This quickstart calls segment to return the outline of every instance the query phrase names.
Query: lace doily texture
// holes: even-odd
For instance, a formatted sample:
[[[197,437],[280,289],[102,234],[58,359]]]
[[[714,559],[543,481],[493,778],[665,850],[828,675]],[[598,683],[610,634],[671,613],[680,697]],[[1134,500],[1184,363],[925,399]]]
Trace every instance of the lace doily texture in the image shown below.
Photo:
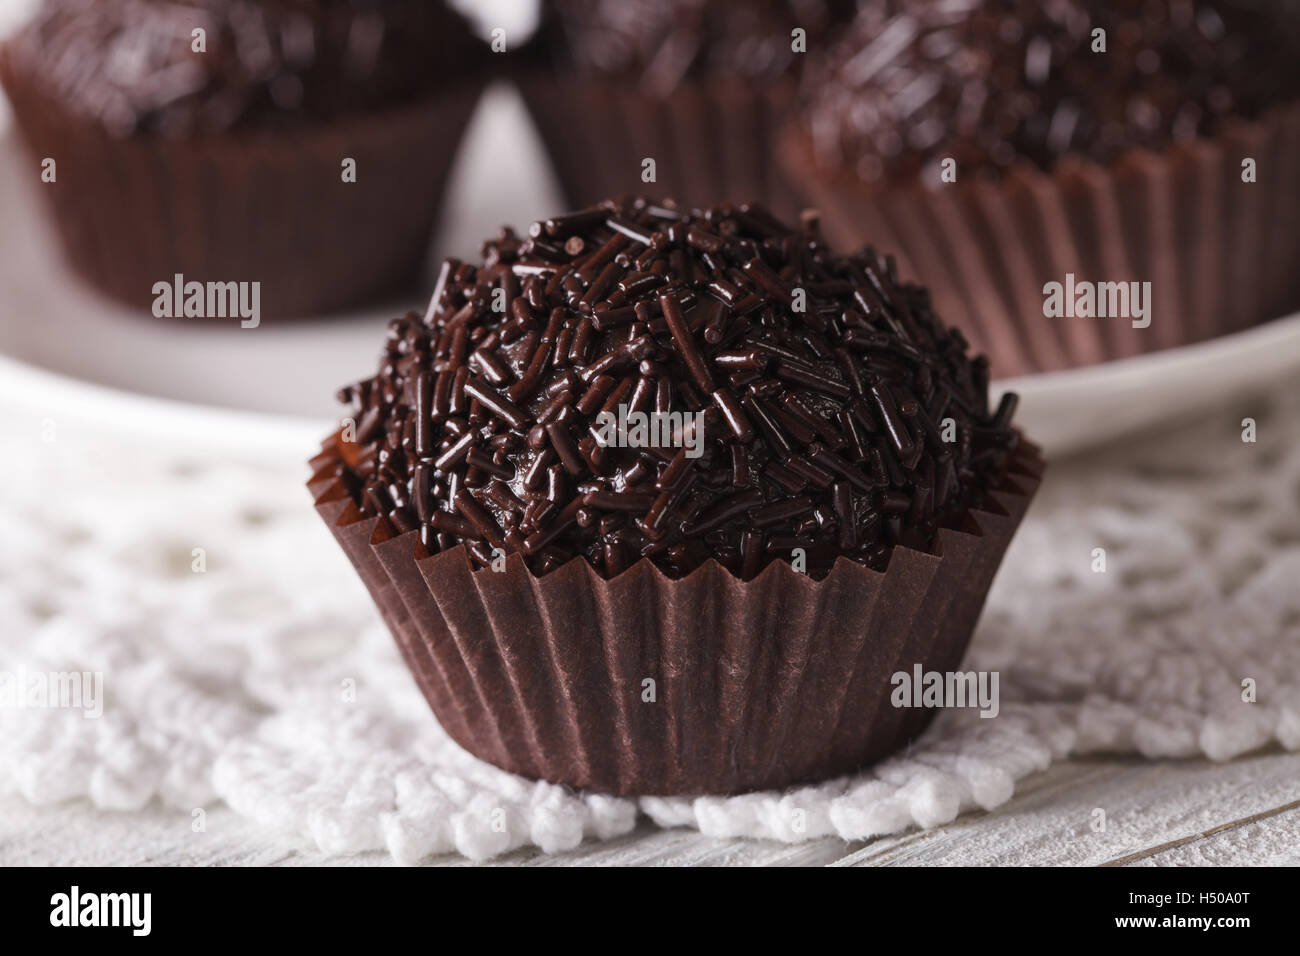
[[[618,799],[513,777],[466,754],[439,729],[351,567],[318,519],[303,485],[308,448],[286,448],[282,462],[245,463],[171,441],[51,420],[38,409],[1,406],[0,674],[102,674],[102,715],[71,707],[0,706],[0,790],[40,805],[83,799],[108,810],[160,807],[185,815],[219,801],[281,835],[292,831],[324,852],[342,854],[385,849],[403,863],[451,852],[482,860],[530,844],[550,853],[629,832],[643,813],[662,826],[694,827],[709,835],[798,841],[829,835],[855,839],[944,824],[970,808],[992,809],[1010,798],[1018,780],[1070,755],[1100,753],[1224,760],[1269,746],[1300,747],[1300,390],[1290,389],[1073,460],[1055,461],[1002,567],[964,667],[999,672],[1000,714],[985,720],[974,710],[946,710],[911,749],[856,775],[793,790],[731,797]],[[1255,419],[1256,442],[1242,441],[1245,417]]]

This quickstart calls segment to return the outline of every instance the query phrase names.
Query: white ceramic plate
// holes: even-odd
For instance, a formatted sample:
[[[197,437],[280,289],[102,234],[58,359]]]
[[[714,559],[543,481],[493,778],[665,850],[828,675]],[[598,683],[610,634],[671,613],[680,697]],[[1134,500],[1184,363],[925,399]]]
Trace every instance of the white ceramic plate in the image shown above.
[[[351,315],[241,329],[235,321],[164,321],[117,306],[84,287],[64,266],[32,190],[40,172],[0,119],[0,397],[68,418],[166,434],[171,441],[195,440],[220,454],[295,455],[309,451],[338,413],[333,397],[338,386],[372,373],[387,319],[410,307],[424,309],[419,298]],[[1179,417],[1200,413],[1236,395],[1300,371],[1300,315],[1212,342],[1088,368],[995,383],[995,392],[1009,387],[1022,395],[1018,421],[1050,455],[1060,456]],[[481,240],[507,221],[520,227],[564,205],[518,94],[502,84],[489,91],[470,128],[453,177],[442,229],[433,244],[430,263],[446,255],[473,257]]]
[[[1070,454],[1167,423],[1195,418],[1240,397],[1269,389],[1300,374],[1300,313],[1239,333],[1192,345],[1091,367],[994,382],[993,392],[1016,391],[1022,398],[1016,421],[1051,456]]]

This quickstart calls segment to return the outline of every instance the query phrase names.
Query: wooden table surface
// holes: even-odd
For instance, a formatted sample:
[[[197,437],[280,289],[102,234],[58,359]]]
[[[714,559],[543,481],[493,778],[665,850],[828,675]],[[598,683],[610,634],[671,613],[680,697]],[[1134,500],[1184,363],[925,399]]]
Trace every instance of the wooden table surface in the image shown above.
[[[1275,751],[1226,763],[1103,758],[1073,760],[1022,781],[1013,800],[991,812],[969,812],[947,826],[850,844],[834,837],[791,846],[769,841],[711,839],[686,829],[661,830],[646,821],[631,834],[605,843],[589,842],[571,853],[549,856],[534,849],[518,851],[490,862],[495,865],[1133,865],[1300,865],[1300,754]],[[359,865],[392,863],[385,853],[328,858],[294,836],[270,834],[221,806],[208,808],[205,833],[192,833],[190,813],[153,808],[132,814],[99,811],[82,802],[38,809],[13,796],[0,800],[0,865]],[[427,861],[436,865],[466,865],[469,861],[451,855]],[[1105,832],[1093,829],[1096,808],[1105,811]]]

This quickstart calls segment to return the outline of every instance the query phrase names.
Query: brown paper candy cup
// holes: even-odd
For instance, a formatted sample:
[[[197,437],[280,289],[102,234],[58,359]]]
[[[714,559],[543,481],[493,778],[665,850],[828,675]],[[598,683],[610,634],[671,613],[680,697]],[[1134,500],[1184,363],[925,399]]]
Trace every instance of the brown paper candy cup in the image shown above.
[[[178,140],[151,137],[113,138],[96,124],[73,116],[35,92],[0,54],[0,77],[12,102],[17,123],[33,155],[56,159],[57,181],[38,188],[49,203],[60,240],[74,269],[98,289],[128,304],[151,308],[155,282],[172,283],[176,274],[198,282],[260,282],[260,316],[302,316],[350,307],[403,291],[414,283],[422,268],[452,160],[481,89],[476,83],[441,93],[417,104],[304,128]],[[344,159],[356,161],[356,182],[343,182]]]
[[[319,513],[365,582],[425,697],[445,730],[466,750],[498,767],[529,777],[615,794],[720,794],[781,787],[847,773],[896,751],[922,734],[934,711],[891,706],[892,673],[954,669],[960,663],[1001,558],[1040,481],[1043,464],[1034,447],[1022,443],[988,510],[970,511],[959,528],[941,530],[933,555],[897,546],[885,573],[842,559],[818,582],[777,561],[746,583],[711,561],[682,580],[671,580],[646,559],[609,581],[579,558],[540,578],[514,554],[503,571],[473,570],[464,547],[428,556],[414,532],[398,535],[377,518],[363,518],[340,482],[340,452],[328,441],[309,484]]]
[[[571,206],[578,209],[617,195],[644,193],[673,197],[686,207],[758,200],[783,219],[793,217],[799,210],[797,196],[785,181],[772,150],[777,131],[787,118],[794,88],[791,80],[757,84],[735,79],[683,83],[667,96],[651,95],[624,81],[558,76],[538,70],[519,74],[519,86]],[[655,159],[655,181],[643,181],[643,160]]]
[[[1300,308],[1300,227],[1300,104],[1273,111],[1257,122],[1237,124],[1219,136],[1159,152],[1133,151],[1108,167],[1067,156],[1050,174],[1029,166],[1016,167],[996,183],[964,181],[929,189],[918,183],[866,184],[849,172],[820,169],[813,162],[806,138],[787,128],[779,151],[781,163],[808,203],[819,208],[827,239],[838,248],[855,249],[865,244],[895,252],[901,274],[929,287],[936,313],[962,330],[975,349],[989,356],[994,374],[1001,377],[1088,365],[1204,340],[1282,316]],[[1064,281],[1069,272],[1080,282],[1151,282],[1150,326],[1138,329],[1125,317],[1045,317],[1044,285]],[[1243,182],[1243,159],[1255,159],[1257,181]]]

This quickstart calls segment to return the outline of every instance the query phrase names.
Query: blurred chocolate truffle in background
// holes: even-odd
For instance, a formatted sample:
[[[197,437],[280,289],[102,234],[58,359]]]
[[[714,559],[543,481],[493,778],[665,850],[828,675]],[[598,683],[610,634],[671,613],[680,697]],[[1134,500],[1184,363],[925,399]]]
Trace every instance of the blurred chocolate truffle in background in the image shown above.
[[[689,204],[759,199],[783,216],[797,214],[797,199],[782,178],[772,151],[777,129],[787,117],[805,64],[824,56],[836,30],[852,17],[854,0],[770,0],[741,4],[709,0],[544,0],[543,26],[519,69],[518,82],[572,205],[587,205],[605,197],[651,188]],[[645,180],[647,158],[655,160],[654,180]]]
[[[1155,150],[1217,133],[1232,119],[1255,119],[1271,106],[1300,98],[1300,3],[1289,0],[1264,5],[1230,0],[1137,0],[1102,5],[1071,0],[1049,3],[1009,0],[930,4],[892,0],[868,0],[845,38],[809,70],[806,91],[807,127],[818,162],[854,170],[865,180],[917,173],[950,156],[966,171],[1003,169],[1022,159],[1047,170],[1062,156],[1076,153],[1105,165],[1134,147]]]
[[[73,266],[100,289],[130,304],[148,305],[153,284],[179,273],[194,281],[259,281],[265,315],[294,315],[343,308],[402,290],[420,270],[450,163],[483,82],[486,48],[459,15],[439,1],[399,0],[246,3],[233,0],[45,0],[33,19],[0,47],[0,76],[32,153],[56,161],[57,181],[42,188]],[[355,164],[355,181],[345,174],[344,160]]]
[[[797,76],[803,71],[806,54],[794,51],[792,30],[803,29],[814,45],[829,39],[831,26],[848,22],[854,8],[854,0],[774,0],[745,4],[726,3],[715,0],[545,0],[552,13],[552,29],[558,32],[552,54],[557,63],[596,78],[617,78],[665,96],[688,79],[739,77],[756,80]]]
[[[828,237],[846,248],[872,239],[897,250],[903,272],[930,287],[939,311],[965,331],[1002,376],[1085,365],[1192,342],[1284,315],[1300,307],[1300,282],[1293,265],[1300,252],[1300,153],[1296,111],[1300,96],[1300,2],[1259,4],[1233,0],[1133,0],[1108,4],[982,0],[937,4],[892,0],[864,0],[854,24],[831,52],[806,69],[800,108],[780,149],[786,173],[824,213]],[[1053,318],[1044,315],[1044,284],[1065,282],[1067,274],[1090,283],[1151,283],[1147,315]]]

